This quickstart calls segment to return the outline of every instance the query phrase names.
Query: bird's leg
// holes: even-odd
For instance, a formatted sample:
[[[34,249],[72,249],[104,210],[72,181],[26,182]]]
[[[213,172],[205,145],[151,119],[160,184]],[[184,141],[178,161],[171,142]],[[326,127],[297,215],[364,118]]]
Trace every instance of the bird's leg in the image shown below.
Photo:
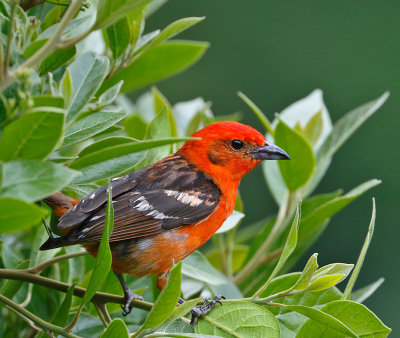
[[[122,287],[124,294],[124,305],[120,305],[123,310],[123,314],[124,316],[128,315],[131,311],[131,309],[130,304],[133,299],[143,300],[143,297],[140,296],[135,294],[131,291],[129,290],[123,277],[122,274],[118,273],[114,271],[114,272],[118,279]]]
[[[207,301],[209,300],[205,297],[203,304],[198,308],[194,308],[190,311],[192,315],[191,321],[190,324],[192,325],[196,324],[197,321],[200,316],[208,314],[215,306],[218,303],[222,305],[222,304],[221,300],[226,298],[224,296],[218,295],[211,301]],[[181,304],[185,301],[181,298],[179,298],[178,303]]]

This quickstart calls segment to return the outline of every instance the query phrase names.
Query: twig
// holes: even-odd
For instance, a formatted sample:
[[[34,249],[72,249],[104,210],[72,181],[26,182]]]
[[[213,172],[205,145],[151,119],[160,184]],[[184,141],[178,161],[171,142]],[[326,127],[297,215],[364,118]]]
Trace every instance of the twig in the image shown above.
[[[54,332],[68,338],[77,338],[79,337],[64,330],[63,328],[47,322],[38,317],[27,310],[6,297],[0,294],[0,301],[4,303],[11,308],[15,312],[22,317],[24,317],[30,320],[45,330]]]
[[[252,272],[262,264],[262,258],[268,251],[281,233],[285,225],[285,221],[287,216],[290,209],[289,205],[290,197],[288,194],[283,200],[280,206],[277,217],[276,221],[267,238],[247,264],[242,268],[238,274],[233,277],[233,282],[238,285],[242,283]]]
[[[16,11],[17,6],[19,2],[18,0],[14,0],[12,1],[11,2],[11,11],[9,21],[6,49],[5,51],[4,62],[3,66],[2,73],[5,78],[8,76],[8,69],[10,61],[10,55],[11,47],[13,36],[14,18]]]
[[[80,252],[76,252],[59,256],[57,256],[34,267],[28,268],[30,269],[22,270],[22,271],[33,274],[38,274],[38,273],[51,265],[63,260],[65,260],[82,256],[89,254],[85,251],[78,251]]]
[[[70,284],[65,283],[19,270],[9,269],[0,269],[0,278],[3,279],[19,280],[43,286],[49,288],[66,293],[71,286]],[[100,292],[96,292],[96,293],[91,300],[91,302],[102,303],[109,303],[124,304],[124,297],[107,293]],[[150,311],[153,304],[148,302],[135,299],[131,301],[131,306],[147,311]],[[87,289],[75,286],[74,289],[73,294],[78,297],[83,298]]]

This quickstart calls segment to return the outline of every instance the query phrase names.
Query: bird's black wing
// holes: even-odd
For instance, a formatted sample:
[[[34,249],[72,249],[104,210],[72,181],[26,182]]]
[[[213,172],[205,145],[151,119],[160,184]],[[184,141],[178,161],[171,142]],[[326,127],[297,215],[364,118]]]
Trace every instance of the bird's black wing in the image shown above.
[[[116,241],[153,235],[169,229],[177,228],[186,224],[192,224],[206,218],[214,211],[218,204],[220,196],[220,190],[210,178],[194,167],[186,162],[185,158],[175,154],[148,167],[115,180],[111,181],[113,199],[114,215],[114,228],[109,241]],[[70,243],[81,243],[100,240],[104,227],[107,197],[107,186],[103,186],[86,197],[60,219],[59,228],[73,227],[66,237]]]

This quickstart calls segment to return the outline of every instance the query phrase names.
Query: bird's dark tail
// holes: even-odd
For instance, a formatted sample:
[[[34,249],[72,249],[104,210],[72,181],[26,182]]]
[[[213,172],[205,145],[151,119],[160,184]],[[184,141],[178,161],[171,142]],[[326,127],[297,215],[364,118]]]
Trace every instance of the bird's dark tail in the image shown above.
[[[40,250],[48,250],[57,248],[74,244],[69,241],[64,237],[51,237],[44,243],[43,243],[39,249]]]

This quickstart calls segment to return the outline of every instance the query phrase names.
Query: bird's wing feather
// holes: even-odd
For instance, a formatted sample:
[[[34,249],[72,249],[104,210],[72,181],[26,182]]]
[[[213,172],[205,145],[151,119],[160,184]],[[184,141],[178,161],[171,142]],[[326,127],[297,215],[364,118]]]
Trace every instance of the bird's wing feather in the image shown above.
[[[218,187],[200,171],[190,165],[181,157],[174,155],[168,159],[158,162],[154,165],[116,180],[111,183],[113,190],[114,228],[109,241],[115,241],[150,236],[166,230],[175,228],[188,224],[193,224],[208,217],[218,205],[220,194]],[[64,215],[60,220],[61,225],[75,223],[67,237],[70,242],[81,243],[100,240],[103,233],[107,199],[106,186],[103,186],[81,201],[75,208]]]

